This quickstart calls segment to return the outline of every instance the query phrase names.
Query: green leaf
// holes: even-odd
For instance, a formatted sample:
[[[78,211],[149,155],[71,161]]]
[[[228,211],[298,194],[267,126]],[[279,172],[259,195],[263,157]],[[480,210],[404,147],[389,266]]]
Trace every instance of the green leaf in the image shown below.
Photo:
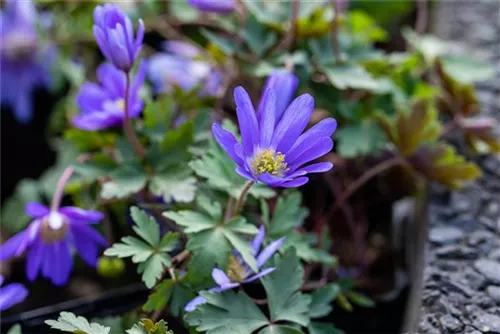
[[[444,71],[449,75],[461,83],[467,84],[487,80],[495,76],[495,70],[493,66],[487,63],[471,57],[465,56],[447,56],[441,58],[441,61]]]
[[[194,200],[196,193],[196,179],[191,176],[191,172],[188,170],[181,171],[177,170],[177,171],[164,172],[160,174],[156,174],[151,178],[150,185],[150,190],[154,195],[163,197],[164,202],[169,203],[173,201],[180,202],[190,202]]]
[[[375,306],[375,302],[370,298],[362,294],[349,290],[350,291],[345,291],[345,294],[347,298],[355,304],[360,306],[367,307],[373,307]]]
[[[257,270],[255,259],[253,258],[251,249],[247,241],[241,238],[238,234],[253,234],[257,233],[257,229],[254,225],[246,223],[244,217],[237,217],[224,224],[221,211],[220,204],[217,203],[213,206],[218,208],[219,213],[210,215],[194,211],[185,210],[176,212],[170,211],[162,213],[164,216],[176,222],[178,225],[183,227],[185,233],[189,234],[189,240],[187,244],[188,249],[195,251],[195,255],[191,261],[201,266],[201,273],[207,273],[216,263],[222,268],[226,267],[232,247],[236,248],[242,255],[245,260],[254,270]],[[206,200],[202,199],[203,206],[207,206]]]
[[[137,269],[138,273],[142,273],[142,278],[147,287],[151,288],[162,275],[165,267],[171,267],[170,257],[168,252],[174,250],[178,242],[180,237],[178,233],[169,232],[160,240],[160,229],[155,219],[136,207],[131,207],[131,216],[136,224],[133,229],[145,242],[130,236],[125,237],[121,239],[122,243],[115,243],[103,253],[107,256],[113,256],[121,258],[132,257],[132,262],[139,264]]]
[[[118,138],[117,134],[109,132],[104,132],[86,131],[74,128],[70,128],[64,132],[64,138],[68,140],[74,144],[80,151],[92,151],[101,149],[105,147],[109,147],[114,145]]]
[[[382,28],[376,24],[372,17],[362,11],[349,11],[348,16],[349,24],[351,28],[352,32],[357,38],[361,38],[369,42],[383,42],[387,40],[388,36],[387,32]]]
[[[439,121],[437,112],[429,102],[424,100],[418,100],[413,102],[409,111],[400,109],[394,120],[389,119],[387,116],[381,113],[376,114],[376,118],[388,138],[396,147],[401,154],[405,156],[409,156],[423,144],[434,141],[441,135],[441,125]]]
[[[207,301],[206,303],[197,307],[195,311],[188,313],[185,319],[191,326],[195,327],[197,331],[204,332],[208,334],[248,334],[268,324],[268,320],[260,310],[250,299],[245,293],[241,291],[237,294],[231,290],[221,293],[201,292],[200,295],[204,297]]]
[[[410,28],[403,28],[402,32],[409,45],[410,45],[422,55],[428,64],[432,64],[438,56],[444,55],[450,52],[453,47],[453,44],[447,41],[442,40],[433,35],[420,35],[416,33]]]
[[[421,147],[408,158],[413,168],[428,179],[434,180],[450,188],[455,189],[460,188],[465,181],[472,181],[481,175],[481,169],[473,162],[466,161],[465,158],[457,153],[453,146],[443,143],[439,143],[432,145],[425,145]]]
[[[82,163],[78,163],[74,165],[75,172],[80,176],[82,180],[89,183],[97,180],[110,174],[115,169],[116,165],[108,155],[102,154],[94,154],[92,158]]]
[[[311,297],[303,294],[299,291],[303,284],[303,280],[304,270],[296,254],[295,250],[291,247],[281,259],[278,255],[274,257],[276,270],[266,276],[261,278],[262,283],[266,291],[271,319],[273,323],[280,321],[288,321],[296,323],[302,326],[307,326],[310,320],[308,314],[309,308],[311,301]]]
[[[319,318],[327,315],[331,312],[333,308],[331,304],[337,297],[341,290],[340,286],[336,284],[329,284],[325,286],[314,291],[311,296],[312,297],[311,306],[309,312],[309,316],[312,318]]]
[[[164,309],[170,301],[170,311],[174,316],[178,316],[182,313],[185,306],[194,296],[193,292],[191,290],[184,282],[189,274],[184,275],[186,276],[178,277],[175,282],[171,279],[164,280],[156,286],[154,292],[149,295],[148,300],[143,307],[144,311],[150,312]]]
[[[155,323],[149,319],[141,319],[140,323],[135,325],[130,329],[125,332],[128,334],[174,334],[174,332],[168,329],[167,323],[163,319]]]
[[[236,173],[236,164],[218,145],[212,138],[209,142],[209,149],[198,159],[192,161],[188,164],[194,172],[199,176],[207,180],[208,184],[215,189],[221,190],[227,193],[234,198],[238,198],[247,180]],[[256,198],[272,198],[276,193],[271,189],[261,184],[255,184],[250,190],[249,194]]]
[[[12,196],[7,199],[1,209],[2,227],[9,231],[11,233],[16,233],[24,229],[32,219],[32,218],[25,213],[25,205],[30,202],[42,202],[42,198],[40,194],[40,190],[39,186],[35,180],[27,179],[22,179],[17,185]]]
[[[147,130],[149,135],[152,140],[159,141],[163,139],[166,132],[170,127],[172,120],[172,113],[174,109],[174,103],[173,98],[169,95],[163,95],[156,101],[149,101],[146,105],[143,112],[144,120],[144,125]]]
[[[356,65],[350,64],[346,64],[342,65],[332,65],[323,67],[323,72],[325,73],[332,85],[341,90],[349,88],[369,90],[373,90],[377,89],[377,83],[366,70],[362,67]]]
[[[337,328],[332,324],[328,323],[314,322],[315,321],[311,322],[308,328],[309,332],[309,334],[342,334],[345,333],[341,330]]]
[[[92,317],[91,322],[95,322],[107,327],[110,327],[110,333],[108,334],[123,334],[124,330],[123,325],[123,318],[120,316],[106,316],[108,317],[97,318],[93,318]]]
[[[235,41],[234,40],[222,37],[206,29],[202,28],[200,31],[202,35],[224,52],[225,55],[230,56],[234,54],[237,46]]]
[[[17,324],[13,325],[7,332],[7,334],[22,334],[22,330],[21,325]]]
[[[263,219],[266,226],[266,235],[274,238],[278,238],[286,235],[295,228],[303,225],[305,219],[308,215],[308,210],[301,206],[302,202],[302,198],[301,193],[297,191],[294,191],[279,197],[277,202],[271,219]],[[269,211],[267,204],[262,200],[262,209],[265,205],[265,212]]]
[[[378,125],[370,119],[364,119],[361,123],[353,124],[348,124],[336,131],[335,136],[338,140],[337,145],[337,152],[344,157],[350,158],[361,155],[365,155],[376,152],[382,148],[384,143],[384,136],[382,131]]]
[[[337,261],[336,257],[321,249],[319,249],[312,247],[317,243],[317,239],[314,234],[300,233],[293,231],[289,234],[288,234],[284,245],[282,246],[282,250],[284,251],[290,248],[295,248],[298,257],[304,261],[310,263],[322,263],[330,265],[334,265]]]
[[[89,323],[88,320],[80,316],[76,317],[73,313],[67,312],[61,312],[57,320],[46,320],[45,323],[55,329],[66,332],[70,332],[80,334],[107,334],[111,331],[109,327],[105,327],[95,323]]]
[[[157,247],[160,241],[160,228],[158,224],[155,219],[144,211],[135,206],[130,209],[130,214],[136,225],[132,227],[136,233],[146,241],[153,247]]]
[[[258,332],[258,334],[303,334],[305,333],[301,330],[297,328],[285,325],[277,324],[272,324],[274,325],[270,325]]]
[[[147,182],[148,176],[142,167],[137,163],[129,163],[121,166],[110,175],[111,180],[105,183],[102,188],[101,195],[104,199],[116,198],[121,199],[126,198],[142,190]]]

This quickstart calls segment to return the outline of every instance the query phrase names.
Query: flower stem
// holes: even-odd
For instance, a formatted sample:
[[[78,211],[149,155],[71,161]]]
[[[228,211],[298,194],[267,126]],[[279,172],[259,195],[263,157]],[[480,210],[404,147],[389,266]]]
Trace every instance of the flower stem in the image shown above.
[[[333,48],[335,60],[336,63],[339,63],[341,59],[340,48],[338,38],[339,23],[340,13],[340,8],[338,0],[331,0],[331,4],[334,10],[334,17],[332,31],[331,40]]]
[[[233,216],[238,216],[240,213],[243,207],[246,200],[246,197],[251,187],[252,187],[254,183],[253,181],[249,181],[247,182],[246,182],[243,189],[237,202],[235,211]]]
[[[64,193],[64,189],[66,184],[71,177],[74,171],[74,167],[68,166],[64,171],[58,181],[57,187],[52,200],[51,207],[51,211],[57,211],[59,207],[62,197]]]
[[[427,0],[416,0],[417,12],[416,24],[415,29],[416,32],[421,35],[425,33],[427,29],[428,23],[428,19],[429,13]]]
[[[126,136],[128,140],[132,145],[138,155],[142,158],[146,157],[146,152],[144,148],[138,139],[133,130],[130,119],[129,114],[129,106],[130,84],[131,82],[130,77],[130,73],[126,71],[126,87],[125,91],[124,112],[124,116],[123,129]]]

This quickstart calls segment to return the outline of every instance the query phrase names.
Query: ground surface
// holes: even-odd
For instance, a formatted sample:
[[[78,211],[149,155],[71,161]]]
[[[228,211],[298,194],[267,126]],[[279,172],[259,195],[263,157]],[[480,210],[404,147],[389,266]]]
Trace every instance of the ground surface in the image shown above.
[[[462,333],[467,334],[500,333],[500,156],[492,156],[476,159],[485,171],[484,176],[477,182],[455,193],[451,194],[437,187],[433,188],[430,209],[430,223],[428,264],[425,270],[422,313],[419,333]],[[470,1],[440,1],[434,21],[434,30],[440,37],[464,43],[464,52],[495,64],[497,70],[495,79],[477,85],[478,93],[484,112],[500,120],[500,0],[486,1],[468,0]]]

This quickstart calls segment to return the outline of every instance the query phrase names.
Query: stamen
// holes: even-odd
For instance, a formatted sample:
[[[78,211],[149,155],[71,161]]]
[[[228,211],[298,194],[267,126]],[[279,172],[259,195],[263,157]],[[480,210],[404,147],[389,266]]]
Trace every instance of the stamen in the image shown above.
[[[287,164],[285,161],[285,155],[279,152],[275,152],[275,151],[271,149],[267,149],[257,154],[254,159],[251,166],[254,174],[259,175],[264,173],[268,173],[272,175],[278,176],[282,176],[285,171],[287,171]]]
[[[124,99],[119,99],[115,101],[116,106],[121,110],[123,110],[125,107],[125,103]]]
[[[238,262],[236,258],[234,256],[230,256],[229,261],[226,272],[227,276],[229,277],[232,282],[236,283],[241,282],[246,278],[244,266]]]

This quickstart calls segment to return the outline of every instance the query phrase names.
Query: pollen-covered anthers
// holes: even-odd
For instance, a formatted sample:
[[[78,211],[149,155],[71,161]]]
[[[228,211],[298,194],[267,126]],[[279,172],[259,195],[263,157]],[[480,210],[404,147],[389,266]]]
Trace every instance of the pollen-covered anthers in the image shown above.
[[[282,176],[285,171],[287,171],[287,164],[285,161],[285,155],[279,152],[275,152],[275,151],[271,149],[267,149],[255,155],[254,161],[253,161],[251,166],[254,174],[257,175],[268,173],[275,176]]]
[[[237,283],[241,282],[246,278],[245,273],[245,267],[240,263],[238,261],[234,256],[230,256],[229,261],[226,272],[227,276],[230,278],[231,282]]]
[[[41,236],[45,243],[49,244],[54,243],[61,240],[65,238],[68,227],[68,225],[65,221],[65,218],[60,214],[56,212],[53,212],[43,219],[40,230]]]

